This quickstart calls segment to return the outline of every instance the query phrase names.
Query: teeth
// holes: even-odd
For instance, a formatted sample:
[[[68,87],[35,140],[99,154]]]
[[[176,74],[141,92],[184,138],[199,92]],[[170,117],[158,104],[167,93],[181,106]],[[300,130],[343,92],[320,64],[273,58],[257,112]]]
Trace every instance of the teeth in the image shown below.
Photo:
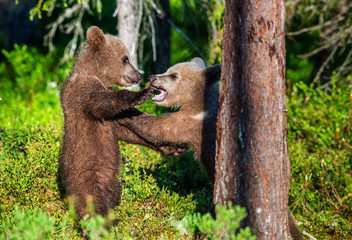
[[[161,93],[156,94],[152,99],[152,101],[162,101],[166,98],[167,94],[167,93],[164,89],[158,88],[159,89],[155,89]]]

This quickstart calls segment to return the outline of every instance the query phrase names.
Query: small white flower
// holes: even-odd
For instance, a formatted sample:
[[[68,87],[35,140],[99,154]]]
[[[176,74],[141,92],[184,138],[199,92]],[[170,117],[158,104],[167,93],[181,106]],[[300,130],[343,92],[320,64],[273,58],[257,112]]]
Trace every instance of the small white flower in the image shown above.
[[[183,219],[175,223],[174,224],[174,225],[176,229],[179,233],[181,235],[183,235],[187,233],[187,225],[188,225],[186,217],[183,218]]]
[[[55,82],[48,82],[48,87],[54,88],[57,87],[57,83]]]

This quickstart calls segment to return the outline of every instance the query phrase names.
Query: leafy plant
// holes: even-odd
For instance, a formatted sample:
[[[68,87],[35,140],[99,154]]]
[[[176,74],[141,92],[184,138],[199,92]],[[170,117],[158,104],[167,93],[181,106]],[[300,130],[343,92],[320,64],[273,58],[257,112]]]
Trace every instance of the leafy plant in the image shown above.
[[[43,55],[34,48],[24,46],[15,45],[13,51],[1,50],[8,61],[0,63],[0,128],[5,129],[10,129],[27,125],[45,125],[49,124],[62,125],[62,117],[59,96],[59,86],[69,74],[72,67],[70,62],[58,66],[55,59],[55,55]]]
[[[11,240],[26,239],[31,240],[44,239],[63,239],[67,240],[74,239],[78,239],[79,233],[72,230],[72,221],[66,216],[59,220],[54,216],[50,216],[44,211],[37,207],[31,208],[26,207],[22,210],[19,206],[15,206],[14,210],[2,225],[0,235],[0,239],[7,239]],[[89,218],[87,217],[80,221],[80,225],[82,229],[90,239],[114,239],[113,231],[109,231],[106,227],[108,221],[99,215]]]
[[[114,237],[113,232],[108,230],[107,225],[107,220],[101,216],[99,215],[93,216],[95,217],[88,218],[87,214],[80,222],[81,227],[83,232],[85,232],[87,237],[90,239],[96,239],[94,240],[103,239],[114,239]]]
[[[240,228],[240,224],[243,219],[247,216],[245,208],[241,208],[240,206],[233,206],[230,202],[227,206],[216,206],[216,210],[217,214],[216,221],[208,212],[202,216],[199,212],[192,215],[187,215],[179,222],[175,226],[179,233],[183,235],[187,234],[191,237],[195,237],[195,235],[203,235],[209,239],[225,239],[242,240],[246,239],[248,240],[252,240],[256,239],[256,235],[252,235],[249,227],[243,228],[245,229]]]
[[[6,220],[3,228],[4,230],[0,235],[0,239],[14,239],[12,240],[23,239],[34,240],[41,239],[46,240],[52,239],[50,235],[54,232],[55,219],[54,217],[50,217],[43,211],[41,211],[37,208],[24,210],[23,212],[17,205],[14,210],[13,217]]]

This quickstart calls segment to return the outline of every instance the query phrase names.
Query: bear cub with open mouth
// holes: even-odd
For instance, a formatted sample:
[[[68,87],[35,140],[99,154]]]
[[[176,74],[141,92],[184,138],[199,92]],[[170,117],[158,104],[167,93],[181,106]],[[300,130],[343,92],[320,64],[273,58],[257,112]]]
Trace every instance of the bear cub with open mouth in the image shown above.
[[[180,63],[173,66],[164,73],[150,76],[149,80],[151,88],[160,92],[151,99],[158,106],[177,107],[181,109],[177,112],[171,113],[158,117],[145,114],[128,119],[128,118],[122,120],[121,124],[127,127],[136,134],[145,139],[157,145],[169,143],[174,144],[188,144],[194,151],[195,157],[199,159],[204,166],[211,181],[214,182],[215,170],[215,156],[216,124],[218,111],[219,97],[218,89],[215,83],[220,80],[221,70],[221,65],[215,65],[207,68],[201,58],[195,58],[188,62]]]

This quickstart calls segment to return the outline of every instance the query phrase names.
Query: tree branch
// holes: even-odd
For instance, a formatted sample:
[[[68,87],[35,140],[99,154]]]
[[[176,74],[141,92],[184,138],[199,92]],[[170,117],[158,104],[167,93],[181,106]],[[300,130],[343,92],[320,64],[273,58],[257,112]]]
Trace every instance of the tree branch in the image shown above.
[[[58,29],[66,34],[71,34],[73,31],[73,38],[69,42],[64,50],[64,54],[63,61],[65,61],[70,58],[74,56],[76,50],[77,50],[79,41],[84,42],[84,32],[82,24],[83,17],[86,12],[92,15],[89,5],[89,0],[86,0],[81,3],[75,3],[72,7],[66,8],[62,14],[53,22],[47,25],[46,29],[50,29],[48,33],[44,37],[44,45],[49,47],[49,51],[52,52],[54,49],[53,39],[55,36]],[[71,18],[74,16],[78,16],[71,21],[65,24],[64,23],[66,20]]]
[[[187,35],[183,33],[181,29],[180,29],[169,19],[167,20],[170,25],[187,41],[190,43],[190,44],[199,55],[204,61],[207,66],[208,63],[206,59],[203,54],[193,42]]]
[[[313,83],[315,83],[319,80],[322,73],[325,68],[332,58],[336,52],[338,48],[338,45],[336,45],[333,50],[329,55],[325,61],[323,63],[319,69],[319,70],[315,77],[313,81]]]

